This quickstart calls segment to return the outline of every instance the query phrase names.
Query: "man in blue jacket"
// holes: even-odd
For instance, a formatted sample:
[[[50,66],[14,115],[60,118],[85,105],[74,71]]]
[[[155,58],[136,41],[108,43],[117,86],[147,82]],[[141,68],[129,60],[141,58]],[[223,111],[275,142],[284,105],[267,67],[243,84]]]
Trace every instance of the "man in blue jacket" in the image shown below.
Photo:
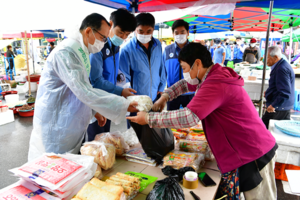
[[[241,41],[241,37],[237,37],[236,40],[236,44],[234,48],[234,56],[233,54],[234,59],[233,57],[234,64],[243,62],[243,56],[245,48],[245,46],[242,40]]]
[[[189,33],[189,23],[185,22],[185,21],[180,19],[180,20],[175,21],[172,26],[172,30],[174,39],[175,39],[175,43],[172,44],[166,47],[164,52],[163,55],[163,60],[167,73],[167,83],[168,87],[172,86],[175,83],[184,78],[183,75],[183,71],[178,60],[178,56],[181,49],[189,43],[188,39]],[[167,102],[167,109],[170,110],[178,110],[181,106],[186,107],[194,96],[194,93],[189,93],[182,95],[172,101]]]
[[[161,44],[158,39],[153,38],[152,35],[154,30],[155,20],[152,14],[148,13],[142,13],[136,16],[137,26],[135,32],[135,36],[123,47],[120,52],[120,64],[119,62],[120,69],[125,75],[128,83],[129,81],[133,89],[137,91],[136,95],[147,95],[154,101],[156,100],[157,96],[163,92],[165,88],[166,84],[166,72],[165,68],[163,64],[162,53],[162,49]]]
[[[104,90],[107,92],[112,93],[119,96],[127,97],[133,95],[136,91],[130,88],[123,89],[122,87],[116,86],[118,73],[119,69],[119,54],[120,46],[130,33],[134,31],[136,26],[136,20],[134,15],[124,9],[119,9],[111,13],[110,20],[111,29],[109,35],[107,42],[99,53],[94,54],[90,54],[91,69],[90,76],[90,80],[93,87]],[[111,121],[107,119],[107,123],[104,127],[100,127],[97,122],[95,118],[94,118],[88,128],[88,140],[90,141],[94,140],[95,135],[101,133],[106,132],[110,132]]]
[[[225,59],[224,66],[227,66],[227,63],[232,60],[232,52],[231,47],[229,43],[229,39],[227,38],[225,38],[224,41],[224,46],[226,55]]]
[[[293,70],[289,63],[281,57],[281,49],[277,46],[273,46],[268,49],[267,65],[271,66],[271,72],[269,82],[269,87],[266,91],[265,94],[267,109],[265,113],[262,118],[262,119],[268,129],[270,119],[283,120],[290,120],[290,111],[293,107],[295,99],[295,75]]]

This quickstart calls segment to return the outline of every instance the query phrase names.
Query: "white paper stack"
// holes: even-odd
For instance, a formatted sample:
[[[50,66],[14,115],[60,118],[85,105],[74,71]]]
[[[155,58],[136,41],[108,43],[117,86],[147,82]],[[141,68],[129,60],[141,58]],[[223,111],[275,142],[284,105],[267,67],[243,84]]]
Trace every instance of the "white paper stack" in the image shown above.
[[[48,199],[52,200],[54,196],[59,199],[69,200],[94,176],[97,166],[94,162],[94,158],[90,156],[77,155],[71,154],[44,154],[44,155],[32,161],[27,163],[20,167],[9,170],[17,176],[20,177],[22,187],[32,190],[32,194],[35,195],[42,191],[51,194],[51,198],[47,198],[43,197],[42,199]],[[28,199],[28,197],[21,194],[19,198],[24,196],[23,200],[24,199]],[[0,194],[1,198],[1,196],[1,189]]]

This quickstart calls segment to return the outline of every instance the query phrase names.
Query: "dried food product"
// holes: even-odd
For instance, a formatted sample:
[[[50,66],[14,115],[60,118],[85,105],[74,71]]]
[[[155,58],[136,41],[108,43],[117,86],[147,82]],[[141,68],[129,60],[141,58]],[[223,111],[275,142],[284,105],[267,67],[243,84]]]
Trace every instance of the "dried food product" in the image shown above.
[[[205,140],[183,140],[183,139],[179,141],[179,147],[181,151],[190,152],[195,152],[206,153],[207,145],[207,141]]]

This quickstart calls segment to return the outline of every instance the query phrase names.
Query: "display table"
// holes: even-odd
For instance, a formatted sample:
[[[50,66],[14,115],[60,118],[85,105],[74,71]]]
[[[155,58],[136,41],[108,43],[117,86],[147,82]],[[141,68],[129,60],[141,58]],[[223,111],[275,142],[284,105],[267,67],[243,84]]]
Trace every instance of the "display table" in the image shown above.
[[[293,165],[300,166],[300,137],[296,137],[288,135],[282,132],[276,128],[274,123],[279,120],[270,120],[269,126],[269,130],[275,138],[278,145],[277,156],[276,162],[287,164],[291,164]]]
[[[250,96],[251,100],[260,100],[261,89],[262,81],[263,80],[250,81],[252,80],[244,80],[244,88],[248,94]],[[264,89],[265,92],[269,86],[269,83],[267,79],[265,82]]]
[[[199,182],[197,189],[192,190],[186,189],[182,186],[184,193],[186,200],[192,200],[194,199],[189,192],[192,191],[202,199],[200,200],[213,200],[216,194],[221,178],[221,174],[218,169],[216,161],[207,161],[203,168],[200,169],[199,172],[205,172],[218,184],[213,187],[205,187]],[[103,171],[103,176],[111,176],[119,172],[124,173],[128,171],[132,171],[141,173],[156,177],[161,180],[167,177],[162,172],[160,167],[154,167],[142,164],[127,161],[125,158],[116,158],[116,163],[113,168],[109,170]],[[145,200],[147,196],[153,188],[155,183],[152,183],[143,191],[136,196],[133,200]]]

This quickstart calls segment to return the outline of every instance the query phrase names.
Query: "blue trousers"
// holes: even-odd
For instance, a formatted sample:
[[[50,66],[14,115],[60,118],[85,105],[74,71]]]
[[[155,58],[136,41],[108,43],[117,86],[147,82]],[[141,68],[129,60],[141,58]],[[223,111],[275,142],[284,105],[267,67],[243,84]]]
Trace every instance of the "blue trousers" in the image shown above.
[[[234,64],[243,62],[243,60],[241,59],[234,59],[233,62],[234,60]]]
[[[92,141],[94,140],[96,135],[102,133],[110,132],[111,122],[112,121],[108,120],[107,121],[104,127],[100,127],[98,124],[98,121],[96,121],[88,126],[87,132],[88,136],[88,141]]]

